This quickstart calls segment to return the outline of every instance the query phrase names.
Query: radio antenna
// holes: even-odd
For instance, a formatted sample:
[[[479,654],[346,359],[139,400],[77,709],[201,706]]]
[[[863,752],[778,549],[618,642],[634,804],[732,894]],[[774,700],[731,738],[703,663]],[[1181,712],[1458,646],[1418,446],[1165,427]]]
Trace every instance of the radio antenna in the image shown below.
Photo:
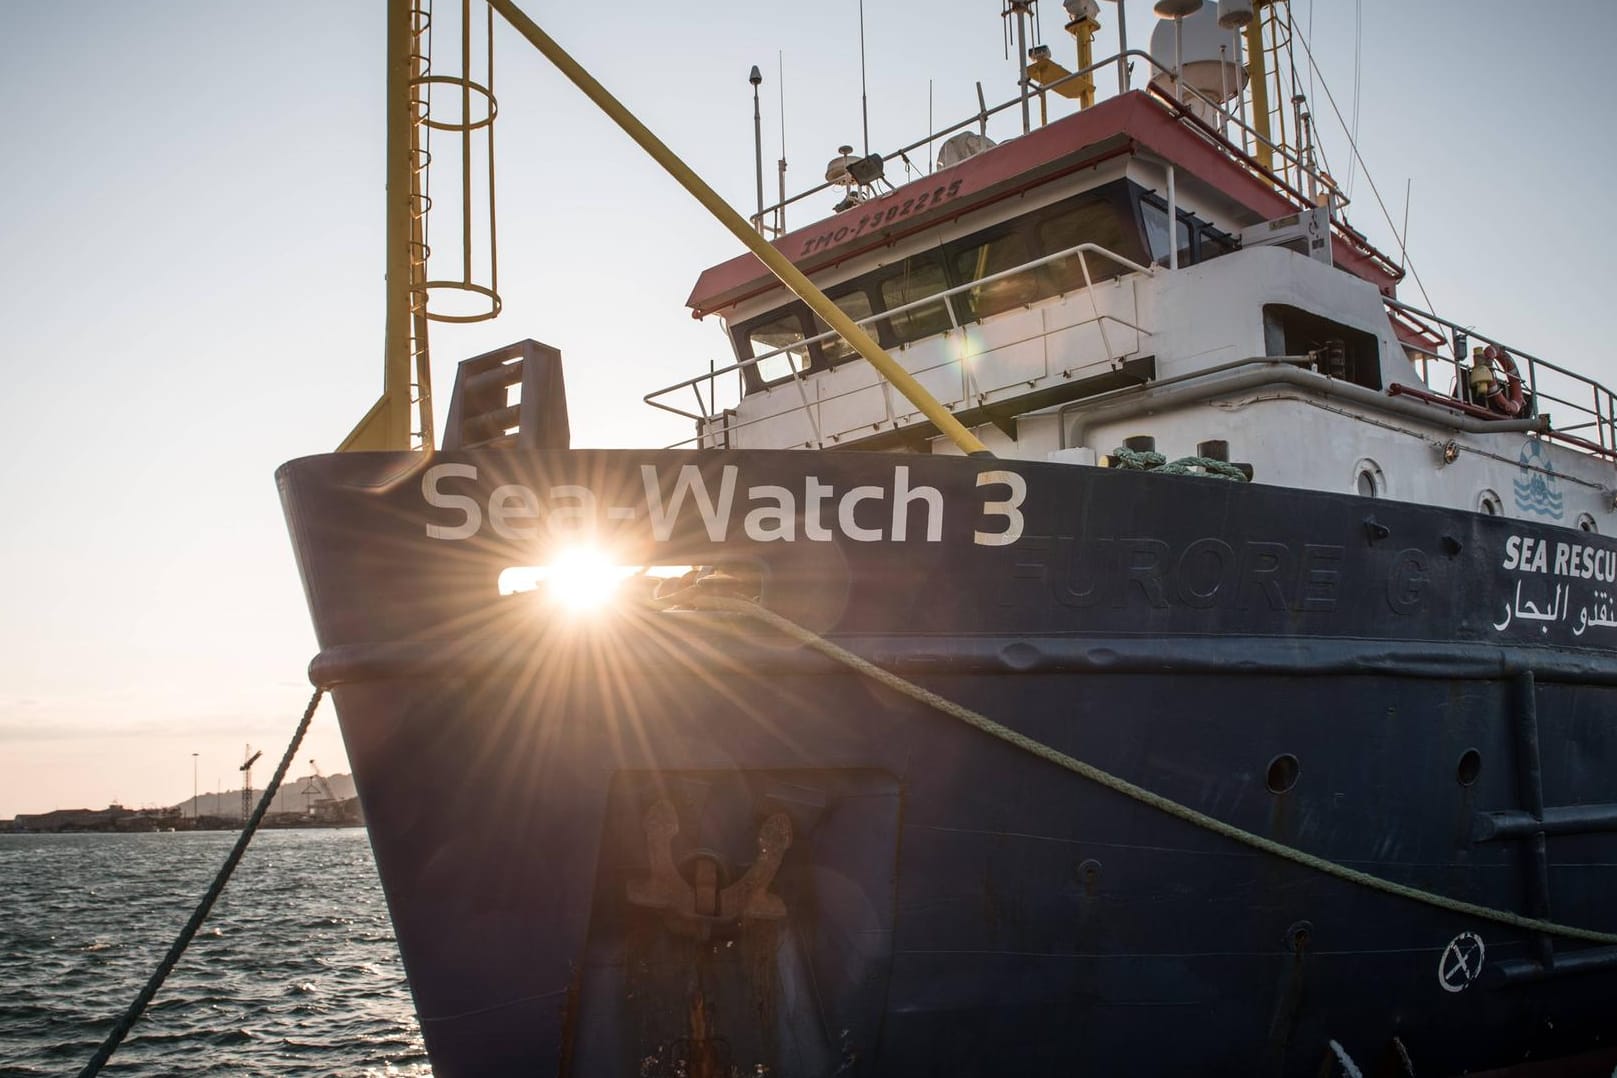
[[[777,236],[783,235],[785,230],[786,176],[787,169],[785,115],[784,104],[784,84],[783,51],[777,50],[777,82],[779,94],[779,115],[781,146],[778,164],[778,198],[775,229]]]
[[[753,91],[755,148],[755,166],[757,214],[754,220],[755,227],[760,233],[764,233],[763,164],[761,134],[761,117],[759,101],[759,87],[763,80],[760,69],[754,64],[750,69],[749,81]]]
[[[860,55],[861,77],[861,105],[863,136],[863,152],[865,157],[869,157],[870,151],[868,128],[868,104],[866,78],[864,0],[859,0]]]

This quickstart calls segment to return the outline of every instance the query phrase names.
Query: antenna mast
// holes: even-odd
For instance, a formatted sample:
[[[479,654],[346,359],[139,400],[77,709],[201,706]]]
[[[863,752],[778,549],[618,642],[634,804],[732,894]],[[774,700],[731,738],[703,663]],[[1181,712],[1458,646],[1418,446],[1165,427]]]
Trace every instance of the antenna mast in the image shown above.
[[[868,158],[870,154],[868,127],[868,104],[866,80],[866,65],[864,3],[860,0],[859,5],[860,49],[861,84],[861,105],[863,136],[863,156]]]
[[[763,81],[759,66],[753,65],[750,70],[749,81],[753,90],[755,146],[755,167],[757,211],[754,221],[755,228],[761,233],[765,231],[764,221],[763,168],[761,134],[761,116],[759,98],[759,87]]]
[[[786,177],[787,170],[784,101],[784,83],[783,52],[777,51],[777,57],[780,133],[781,131],[781,148],[777,166],[778,176],[778,207],[776,216],[775,231],[777,236],[783,235],[785,231]]]
[[[1019,90],[1023,135],[1031,131],[1030,101],[1029,103],[1031,82],[1028,71],[1027,20],[1030,14],[1034,0],[1006,0],[1006,6],[1002,15],[1016,17],[1015,31],[1019,68],[1018,86]]]

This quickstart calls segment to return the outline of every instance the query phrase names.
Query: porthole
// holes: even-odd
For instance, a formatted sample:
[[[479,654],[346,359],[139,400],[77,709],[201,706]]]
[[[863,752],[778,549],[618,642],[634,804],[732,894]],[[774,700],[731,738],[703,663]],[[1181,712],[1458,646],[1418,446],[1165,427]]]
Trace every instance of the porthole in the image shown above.
[[[1355,466],[1354,490],[1360,497],[1373,498],[1381,497],[1385,492],[1386,488],[1384,475],[1378,464],[1369,458],[1363,458]]]
[[[1589,533],[1598,533],[1598,528],[1595,520],[1591,514],[1585,513],[1580,513],[1577,519],[1576,524],[1579,530]]]
[[[1479,776],[1482,764],[1480,753],[1475,748],[1469,748],[1463,752],[1458,761],[1456,769],[1456,780],[1462,786],[1468,787],[1474,784]]]
[[[1485,489],[1479,494],[1477,506],[1478,511],[1484,515],[1497,516],[1503,515],[1503,504],[1500,495],[1491,489]]]
[[[1270,792],[1276,794],[1284,794],[1294,787],[1300,775],[1300,763],[1294,755],[1288,753],[1276,756],[1269,764],[1266,775],[1266,785]]]

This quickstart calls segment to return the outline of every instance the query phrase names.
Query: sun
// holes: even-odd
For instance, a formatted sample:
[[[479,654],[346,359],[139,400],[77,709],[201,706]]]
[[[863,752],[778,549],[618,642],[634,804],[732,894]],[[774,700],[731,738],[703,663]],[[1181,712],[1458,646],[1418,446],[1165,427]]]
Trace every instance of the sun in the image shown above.
[[[614,598],[622,581],[636,570],[612,563],[599,550],[586,547],[574,547],[559,552],[549,565],[544,582],[545,591],[552,600],[575,612],[585,613],[601,609]]]

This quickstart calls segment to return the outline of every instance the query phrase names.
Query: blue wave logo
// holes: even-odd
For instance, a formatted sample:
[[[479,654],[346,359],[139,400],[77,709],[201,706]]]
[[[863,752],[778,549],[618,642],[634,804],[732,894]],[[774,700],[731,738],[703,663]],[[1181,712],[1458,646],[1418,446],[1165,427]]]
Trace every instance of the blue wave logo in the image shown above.
[[[1558,488],[1560,483],[1554,472],[1552,464],[1540,440],[1529,438],[1524,443],[1519,459],[1520,474],[1513,482],[1515,503],[1518,511],[1558,520],[1563,518],[1563,497]]]

